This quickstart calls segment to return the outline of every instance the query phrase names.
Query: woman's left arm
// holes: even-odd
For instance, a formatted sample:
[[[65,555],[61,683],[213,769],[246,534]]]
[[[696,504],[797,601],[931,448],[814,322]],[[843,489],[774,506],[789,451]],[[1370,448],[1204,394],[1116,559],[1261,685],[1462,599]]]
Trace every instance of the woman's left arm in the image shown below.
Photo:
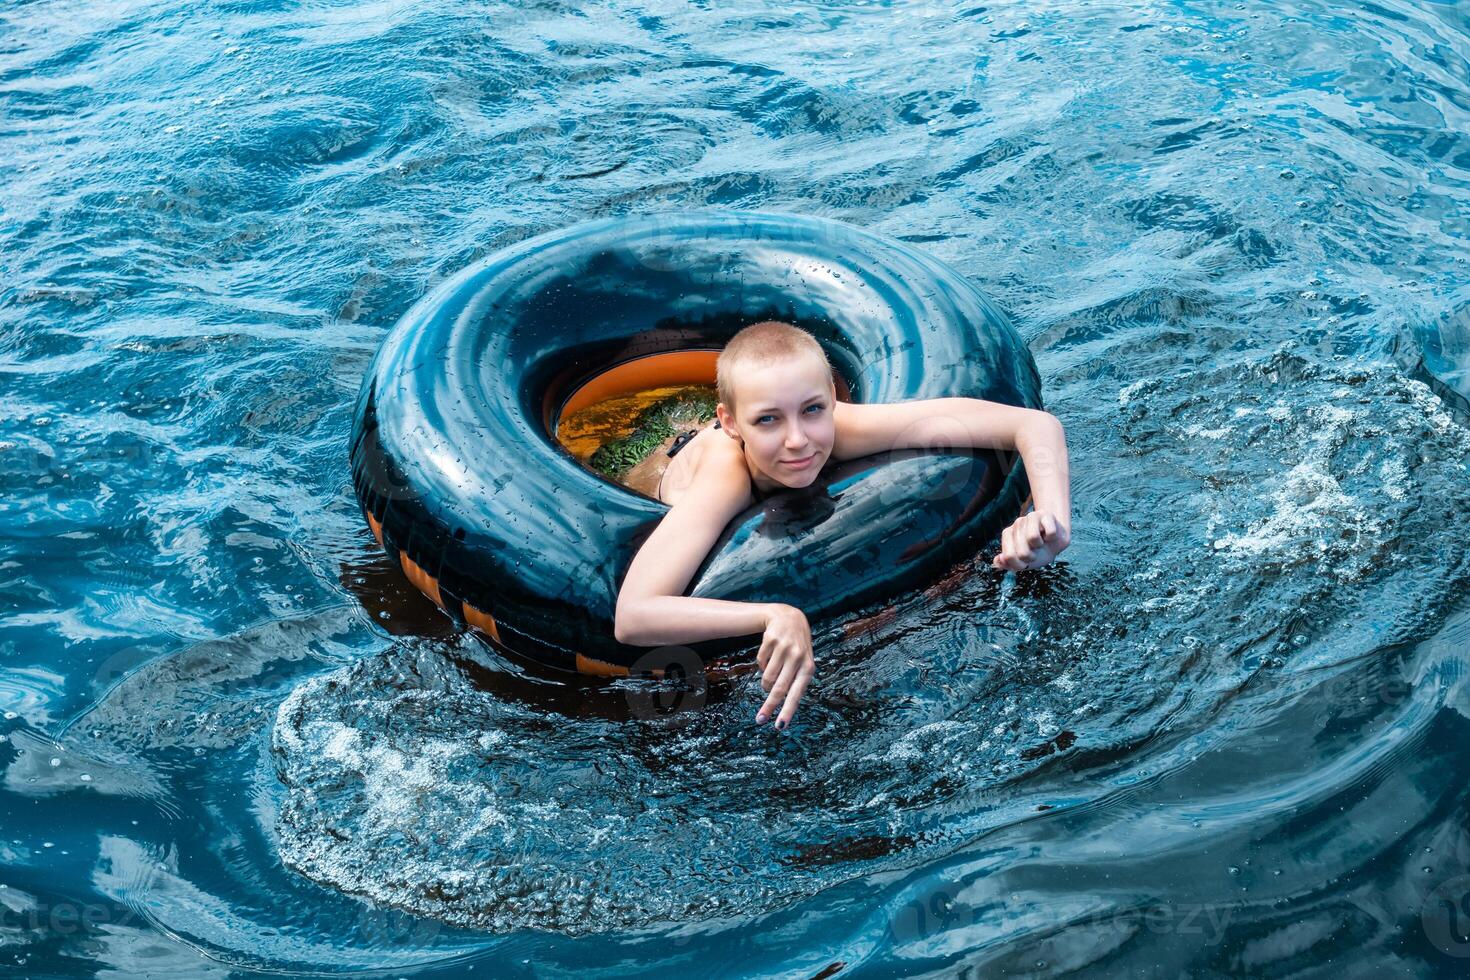
[[[1017,570],[1045,566],[1070,543],[1071,515],[1069,466],[1064,432],[1060,421],[1049,412],[978,399],[953,397],[885,404],[837,403],[834,407],[834,459],[843,460],[902,448],[987,448],[1018,451],[1024,461],[1035,510],[1022,516],[1002,533],[1002,549],[994,561],[995,567]]]

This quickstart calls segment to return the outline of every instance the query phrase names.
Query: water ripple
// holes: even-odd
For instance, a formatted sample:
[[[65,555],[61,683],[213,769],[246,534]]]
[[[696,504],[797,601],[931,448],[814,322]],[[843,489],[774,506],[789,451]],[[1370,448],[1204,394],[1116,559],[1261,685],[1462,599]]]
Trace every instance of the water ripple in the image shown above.
[[[0,378],[0,670],[4,968],[39,975],[356,970],[459,976],[478,955],[492,971],[614,972],[616,965],[784,975],[1162,974],[1317,973],[1349,943],[1362,973],[1450,974],[1461,952],[1447,915],[1470,891],[1463,743],[1470,308],[1470,24],[1457,4],[1025,4],[576,4],[97,4],[41,0],[1,11]],[[819,630],[819,675],[790,732],[752,727],[757,686],[738,670],[694,692],[547,677],[501,660],[452,629],[376,551],[346,479],[345,442],[361,375],[385,329],[436,282],[476,257],[580,218],[703,204],[822,214],[921,244],[998,297],[1032,347],[1074,458],[1074,544],[1062,563],[1035,575],[993,577],[983,559],[916,597]],[[94,912],[70,933],[48,925],[60,908]]]

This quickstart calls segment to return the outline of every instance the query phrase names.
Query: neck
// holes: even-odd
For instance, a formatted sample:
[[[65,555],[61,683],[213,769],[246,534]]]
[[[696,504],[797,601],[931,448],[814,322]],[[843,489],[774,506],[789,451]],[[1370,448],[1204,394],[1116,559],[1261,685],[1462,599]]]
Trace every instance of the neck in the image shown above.
[[[763,493],[770,493],[785,488],[785,485],[771,479],[763,474],[758,473],[747,458],[746,460],[752,483],[756,489]]]

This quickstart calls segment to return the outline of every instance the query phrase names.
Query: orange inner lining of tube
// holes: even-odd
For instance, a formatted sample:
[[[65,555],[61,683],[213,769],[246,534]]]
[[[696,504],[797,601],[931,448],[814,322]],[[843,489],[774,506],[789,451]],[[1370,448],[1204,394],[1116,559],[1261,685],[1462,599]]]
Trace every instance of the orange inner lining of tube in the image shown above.
[[[605,400],[652,389],[680,385],[715,385],[718,349],[674,351],[643,356],[620,364],[594,377],[578,388],[562,407],[557,421],[558,427],[575,413]],[[850,392],[845,380],[834,372],[834,381],[838,400],[849,401]]]
[[[558,420],[558,427],[570,416],[581,410],[611,398],[651,389],[676,385],[715,385],[718,350],[690,350],[648,355],[618,365],[596,376],[577,389],[561,409]]]

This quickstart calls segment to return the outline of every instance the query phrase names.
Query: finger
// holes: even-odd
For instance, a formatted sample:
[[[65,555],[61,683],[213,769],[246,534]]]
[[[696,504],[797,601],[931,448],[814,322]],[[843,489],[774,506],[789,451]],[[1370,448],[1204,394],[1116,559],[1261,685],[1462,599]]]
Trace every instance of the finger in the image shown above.
[[[1043,537],[1039,520],[1033,515],[1028,515],[1028,526],[1025,530],[1023,537],[1028,547],[1034,550],[1042,545],[1043,541]]]
[[[1011,552],[1012,556],[1018,559],[1023,565],[1031,560],[1033,556],[1031,548],[1027,545],[1023,536],[1019,533],[1012,536],[1012,545]]]
[[[999,557],[1003,567],[1008,570],[1013,571],[1023,570],[1025,566],[1019,557],[1021,549],[1018,544],[1016,526],[1012,525],[1002,535],[1005,546],[1003,551]]]
[[[1041,521],[1043,534],[1046,540],[1051,541],[1055,540],[1060,534],[1060,529],[1059,524],[1055,517],[1049,513],[1043,516]]]
[[[803,669],[798,671],[797,675],[791,686],[783,707],[776,721],[777,730],[783,729],[789,724],[814,673],[813,669]]]
[[[785,649],[777,645],[765,666],[762,675],[762,686],[765,691],[769,692],[776,679],[779,675],[785,658]]]
[[[769,693],[777,676],[782,660],[782,655],[778,646],[763,671],[761,678],[761,686],[763,690]],[[768,707],[770,701],[769,697],[766,703],[757,711],[755,720],[759,724],[768,721],[771,713]]]
[[[1016,523],[1004,528],[1001,534],[1002,547],[995,560],[997,567],[1007,570],[1020,570],[1021,566],[1016,560],[1017,551],[1016,536],[1016,524],[1019,524],[1019,519]]]
[[[768,718],[775,713],[785,699],[800,666],[800,658],[795,656],[789,656],[785,666],[776,682],[770,690],[770,694],[760,710],[760,714]]]
[[[764,637],[756,657],[756,662],[761,671],[764,671],[775,647],[776,640],[774,636],[768,635]]]
[[[1028,561],[1028,567],[1033,569],[1042,567],[1046,565],[1055,557],[1051,549],[1047,547],[1043,547],[1034,551]]]
[[[1001,532],[1001,551],[999,556],[1001,565],[1004,569],[1016,570],[1016,527],[1011,526]]]

